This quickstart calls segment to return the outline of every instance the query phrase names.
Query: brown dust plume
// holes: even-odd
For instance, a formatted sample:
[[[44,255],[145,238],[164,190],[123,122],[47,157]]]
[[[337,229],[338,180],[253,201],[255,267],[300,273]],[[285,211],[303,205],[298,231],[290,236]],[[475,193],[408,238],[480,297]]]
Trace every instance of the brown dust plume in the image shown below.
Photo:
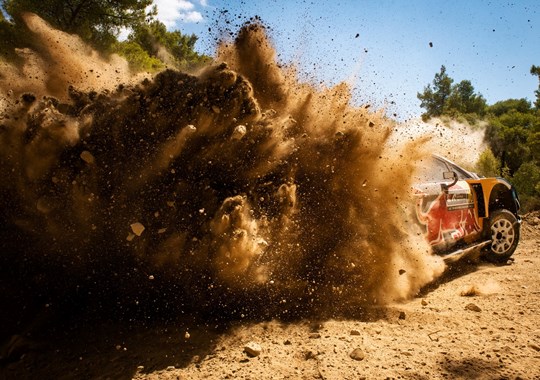
[[[12,81],[0,81],[3,104],[0,131],[1,219],[9,228],[0,236],[10,261],[40,265],[44,272],[31,278],[38,284],[79,289],[82,283],[105,296],[113,289],[134,305],[146,290],[167,287],[170,303],[177,298],[216,307],[230,303],[266,305],[265,310],[332,308],[381,304],[409,297],[442,272],[442,260],[432,256],[421,236],[410,233],[413,220],[410,179],[416,160],[422,156],[421,141],[404,144],[387,144],[396,126],[381,113],[368,112],[368,107],[352,107],[350,90],[345,84],[321,90],[297,81],[293,72],[281,69],[262,24],[248,24],[239,31],[235,41],[221,45],[215,62],[196,75],[167,70],[136,84],[121,84],[112,89],[88,80],[80,53],[54,55],[55,47],[47,47],[47,35],[57,33],[31,16],[42,50],[33,51],[27,67],[45,73],[43,87],[18,86],[19,91],[11,91]],[[75,73],[62,70],[62,81],[57,82],[59,64],[75,68]],[[45,71],[39,62],[52,61],[53,71]],[[65,86],[64,90],[48,85],[50,79]]]

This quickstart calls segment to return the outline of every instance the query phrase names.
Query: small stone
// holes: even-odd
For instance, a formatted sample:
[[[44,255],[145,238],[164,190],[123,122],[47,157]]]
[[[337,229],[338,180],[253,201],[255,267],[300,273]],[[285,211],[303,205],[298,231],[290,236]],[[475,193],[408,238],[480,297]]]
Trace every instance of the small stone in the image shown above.
[[[231,136],[231,139],[234,140],[240,140],[246,135],[247,131],[246,127],[243,125],[238,125],[234,130]]]
[[[250,342],[245,345],[244,350],[248,355],[252,357],[256,357],[260,355],[262,350],[261,346],[257,343],[253,342]]]
[[[316,353],[313,351],[309,350],[304,353],[304,356],[305,360],[315,359],[317,357],[317,353]]]
[[[428,302],[426,300],[422,299],[421,302],[422,307],[423,306],[427,306],[428,304]]]
[[[292,344],[290,340],[286,339],[288,340],[285,340],[283,344],[286,345],[291,345]]]
[[[321,334],[319,333],[310,333],[309,336],[310,339],[316,339],[321,338]]]
[[[130,225],[131,229],[136,236],[141,236],[145,228],[143,224],[139,222],[137,222]]]
[[[468,310],[476,312],[481,312],[481,309],[477,305],[473,303],[470,303],[465,306],[466,311],[467,310]]]
[[[349,355],[353,360],[362,361],[365,357],[365,355],[362,349],[358,348],[357,348],[353,350]]]
[[[350,335],[354,335],[357,336],[361,335],[360,331],[358,330],[356,330],[354,329],[350,331]]]
[[[399,314],[399,318],[400,320],[404,320],[406,319],[406,315],[405,312],[401,311]]]
[[[85,150],[80,154],[80,158],[85,162],[89,164],[93,164],[95,162],[95,158],[94,157],[90,152]]]

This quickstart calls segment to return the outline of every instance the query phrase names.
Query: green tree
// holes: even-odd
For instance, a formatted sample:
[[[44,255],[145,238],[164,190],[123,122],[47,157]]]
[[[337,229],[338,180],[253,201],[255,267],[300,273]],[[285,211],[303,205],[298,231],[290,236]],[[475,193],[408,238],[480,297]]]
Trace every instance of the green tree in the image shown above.
[[[529,211],[531,210],[540,209],[540,164],[533,162],[525,162],[520,167],[518,171],[513,175],[512,182],[515,186],[518,192],[524,211]]]
[[[540,66],[538,66],[532,65],[530,72],[531,74],[537,76],[539,80],[539,86],[537,90],[535,90],[536,100],[534,104],[535,104],[536,109],[540,109]]]
[[[166,64],[181,69],[186,69],[201,63],[209,62],[209,57],[198,54],[195,50],[195,44],[197,40],[197,36],[193,34],[189,35],[184,35],[179,31],[168,32],[165,25],[156,19],[151,22],[135,27],[128,37],[128,42],[138,44],[149,56],[158,58]]]
[[[540,167],[533,162],[524,162],[520,167],[514,175],[512,180],[514,184],[518,190],[520,194],[525,194],[540,197]]]
[[[434,117],[445,115],[455,118],[464,117],[469,123],[474,124],[477,120],[485,115],[487,106],[486,101],[482,95],[476,93],[471,81],[465,79],[454,85],[454,80],[447,75],[445,66],[443,64],[439,73],[436,74],[433,82],[425,87],[423,92],[417,94],[418,99],[421,100],[421,107],[427,111],[421,116],[425,120]]]
[[[512,109],[509,112],[496,116],[490,118],[486,130],[486,140],[488,141],[493,152],[501,161],[502,166],[508,166],[511,176],[515,173],[523,163],[531,160],[533,156],[529,143],[529,139],[532,135],[540,126],[540,120],[535,113],[523,113]]]
[[[11,61],[19,59],[15,52],[15,48],[32,47],[32,37],[20,16],[25,12],[33,12],[48,22],[55,28],[72,34],[76,34],[92,46],[105,53],[117,53],[125,57],[134,70],[155,71],[163,68],[167,65],[177,69],[187,69],[209,61],[209,57],[197,53],[194,47],[198,37],[194,35],[185,36],[179,31],[168,32],[164,24],[153,19],[157,12],[156,6],[151,7],[153,0],[22,0],[0,0],[0,4],[6,11],[11,20],[0,19],[0,56]],[[128,40],[120,42],[117,37],[122,27],[132,30]]]
[[[117,53],[125,58],[129,63],[131,68],[135,71],[146,71],[153,72],[164,68],[165,66],[163,62],[157,58],[151,56],[137,43],[128,41],[124,41],[116,44],[113,50]]]
[[[487,177],[492,177],[501,176],[501,164],[500,160],[495,157],[490,148],[488,148],[482,152],[479,158],[475,168],[476,172]]]
[[[491,114],[495,116],[500,116],[504,114],[511,112],[509,111],[514,111],[520,113],[530,113],[532,110],[530,101],[524,98],[519,99],[509,99],[502,101],[497,102],[494,104],[488,107],[487,111]]]
[[[420,106],[427,111],[422,116],[423,119],[428,119],[431,117],[441,116],[443,114],[447,100],[451,93],[453,80],[446,73],[446,69],[444,65],[442,65],[439,73],[435,74],[434,80],[432,81],[433,87],[429,84],[425,87],[423,93],[417,93],[417,97],[421,102]]]
[[[445,107],[445,113],[474,114],[481,116],[485,114],[486,107],[487,105],[485,100],[481,94],[476,94],[472,83],[468,80],[463,80],[452,87],[451,93],[446,102]]]
[[[512,181],[518,190],[524,211],[540,209],[540,112],[531,107],[531,103],[525,99],[509,99],[498,102],[488,108],[488,116],[485,137],[491,148],[496,159],[500,161],[503,168],[502,175]]]
[[[116,37],[122,27],[134,27],[146,23],[148,18],[155,14],[155,8],[147,14],[146,8],[152,4],[152,0],[68,0],[0,0],[0,4],[11,18],[16,26],[24,25],[20,16],[25,12],[33,12],[49,23],[55,28],[78,35],[85,41],[97,48],[108,50],[116,41]]]

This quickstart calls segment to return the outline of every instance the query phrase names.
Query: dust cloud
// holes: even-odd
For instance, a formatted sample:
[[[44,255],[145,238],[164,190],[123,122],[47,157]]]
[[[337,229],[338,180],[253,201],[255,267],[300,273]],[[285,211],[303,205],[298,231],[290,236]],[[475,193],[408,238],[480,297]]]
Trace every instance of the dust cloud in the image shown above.
[[[68,87],[73,86],[82,91],[103,90],[113,90],[118,84],[131,82],[140,78],[131,74],[127,62],[117,55],[113,55],[106,59],[89,47],[77,36],[53,29],[43,20],[33,13],[24,13],[23,19],[34,38],[28,43],[32,48],[17,49],[17,54],[24,62],[20,67],[0,61],[0,85],[3,90],[2,97],[4,101],[9,100],[6,95],[17,98],[22,94],[30,92],[38,97],[45,95],[52,96],[64,101],[68,100]]]
[[[443,156],[469,169],[474,168],[482,152],[488,147],[485,141],[485,126],[481,124],[474,127],[465,122],[461,123],[453,120],[442,120],[438,118],[433,118],[424,123],[420,118],[409,120],[399,125],[399,129],[394,135],[392,139],[396,144],[400,144],[405,140],[415,140],[421,138],[427,139],[423,149],[429,149],[430,152]]]
[[[168,297],[169,303],[188,302],[218,310],[232,304],[279,313],[380,304],[408,298],[443,271],[443,261],[432,255],[421,234],[411,233],[414,217],[409,182],[417,160],[424,155],[423,138],[388,144],[395,136],[395,124],[381,113],[350,105],[351,92],[345,84],[322,90],[297,82],[293,71],[282,69],[276,61],[275,52],[262,24],[246,24],[234,40],[220,45],[215,63],[195,75],[168,70],[132,85],[130,74],[117,63],[107,64],[72,37],[51,29],[34,15],[26,20],[36,37],[36,50],[27,53],[24,69],[10,69],[0,82],[3,105],[0,130],[1,220],[8,228],[1,234],[6,259],[16,268],[37,267],[26,279],[44,294],[52,288],[107,297],[115,291],[123,302],[137,305],[148,292],[153,297]]]

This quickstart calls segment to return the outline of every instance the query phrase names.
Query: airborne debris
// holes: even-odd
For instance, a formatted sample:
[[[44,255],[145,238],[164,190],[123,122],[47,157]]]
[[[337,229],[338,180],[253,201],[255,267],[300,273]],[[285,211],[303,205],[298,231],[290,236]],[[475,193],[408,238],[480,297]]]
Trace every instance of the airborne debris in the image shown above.
[[[327,89],[300,82],[294,72],[281,67],[262,24],[246,24],[234,41],[220,46],[214,61],[195,75],[169,70],[120,86],[91,87],[104,82],[78,78],[66,82],[61,100],[54,99],[41,86],[31,108],[19,100],[5,110],[5,114],[25,116],[3,120],[0,142],[11,142],[0,150],[0,169],[5,178],[18,177],[1,185],[2,219],[19,229],[21,210],[25,210],[25,229],[41,245],[34,251],[63,252],[59,261],[73,262],[72,253],[88,262],[88,270],[111,281],[126,263],[143,273],[151,273],[161,280],[148,288],[166,284],[194,304],[223,305],[249,303],[254,310],[264,303],[264,313],[304,313],[321,306],[337,309],[407,299],[443,271],[443,261],[429,255],[423,238],[396,236],[396,232],[410,228],[401,211],[407,199],[395,194],[407,194],[420,143],[389,144],[395,124],[372,107],[353,105],[351,88],[346,82]],[[137,275],[112,282],[119,293],[132,291]],[[58,55],[56,43],[51,51],[36,52],[43,60],[62,59],[69,65],[70,54]],[[397,262],[405,271],[399,279],[390,266]],[[47,128],[26,121],[47,119]],[[307,293],[310,301],[298,306],[297,300]],[[108,280],[96,285],[109,289]],[[226,297],[215,291],[226,289]],[[100,66],[94,72],[105,73]]]
[[[247,130],[245,126],[243,125],[238,125],[234,130],[231,136],[231,139],[234,140],[238,140],[242,139],[247,132]]]
[[[84,150],[80,155],[81,159],[87,163],[90,164],[94,164],[95,160],[94,156],[88,151]]]
[[[136,236],[141,236],[143,232],[145,229],[144,225],[139,222],[135,222],[137,223],[133,223],[130,225],[131,229]]]

